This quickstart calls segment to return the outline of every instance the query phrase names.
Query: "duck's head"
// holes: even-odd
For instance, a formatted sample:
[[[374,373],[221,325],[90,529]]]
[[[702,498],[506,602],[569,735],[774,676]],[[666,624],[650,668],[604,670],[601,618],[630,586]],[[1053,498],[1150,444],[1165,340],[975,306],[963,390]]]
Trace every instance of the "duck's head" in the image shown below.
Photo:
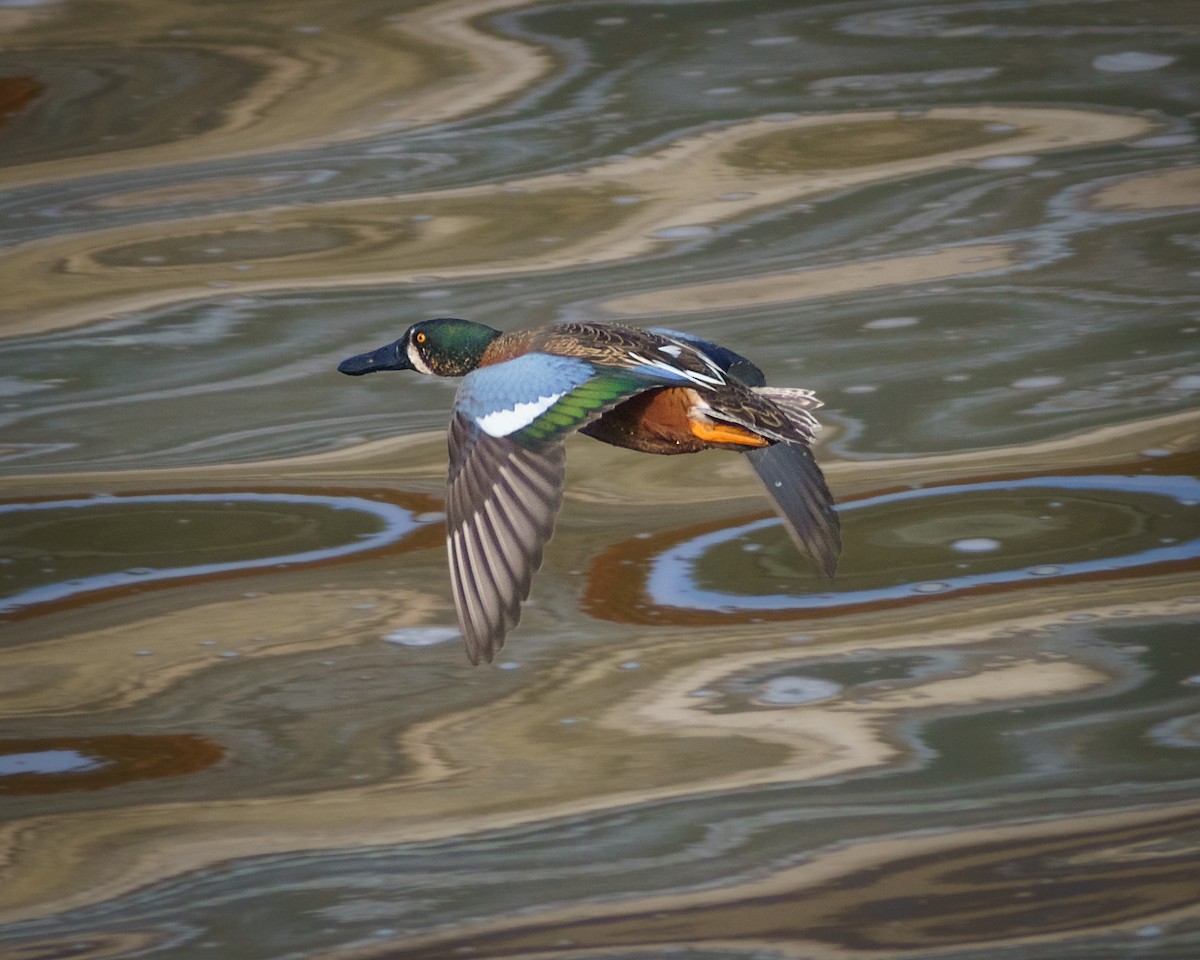
[[[414,369],[421,374],[452,377],[465,375],[478,367],[487,347],[499,335],[499,331],[482,324],[455,318],[435,318],[413,324],[400,339],[373,351],[348,358],[339,364],[338,370],[345,374],[356,376],[377,371]]]

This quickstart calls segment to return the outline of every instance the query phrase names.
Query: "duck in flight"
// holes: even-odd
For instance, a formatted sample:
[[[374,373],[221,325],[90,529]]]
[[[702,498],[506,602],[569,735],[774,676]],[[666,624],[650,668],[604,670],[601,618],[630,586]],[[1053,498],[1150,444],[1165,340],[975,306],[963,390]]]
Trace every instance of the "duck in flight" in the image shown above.
[[[563,497],[565,437],[576,431],[610,444],[653,454],[675,454],[722,448],[746,454],[797,546],[832,578],[841,548],[839,523],[827,485],[810,448],[819,425],[811,412],[822,404],[808,389],[766,386],[762,370],[732,350],[683,332],[597,323],[566,323],[535,330],[502,333],[482,324],[450,317],[418,321],[393,343],[343,361],[337,370],[352,376],[387,370],[414,370],[422,374],[464,378],[458,390],[449,429],[449,468],[446,514],[450,575],[460,624],[470,662],[491,661],[517,622]]]

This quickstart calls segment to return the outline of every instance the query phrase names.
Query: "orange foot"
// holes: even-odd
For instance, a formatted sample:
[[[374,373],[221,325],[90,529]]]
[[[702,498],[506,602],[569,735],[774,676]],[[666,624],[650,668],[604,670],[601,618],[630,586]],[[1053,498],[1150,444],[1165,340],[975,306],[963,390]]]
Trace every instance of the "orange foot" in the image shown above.
[[[693,435],[705,442],[738,444],[753,447],[761,447],[769,444],[768,440],[753,432],[743,427],[735,425],[722,423],[709,423],[690,421],[690,427]]]

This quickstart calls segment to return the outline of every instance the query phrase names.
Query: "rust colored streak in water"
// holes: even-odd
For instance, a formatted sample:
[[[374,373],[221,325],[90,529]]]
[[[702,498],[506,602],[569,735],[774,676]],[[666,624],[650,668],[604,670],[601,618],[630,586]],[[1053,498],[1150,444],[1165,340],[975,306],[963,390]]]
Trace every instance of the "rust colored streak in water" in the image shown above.
[[[743,949],[768,946],[790,955],[811,956],[814,943],[856,952],[937,950],[1051,935],[1074,936],[1138,923],[1183,911],[1194,914],[1200,905],[1200,876],[1195,869],[1200,830],[1200,811],[1148,814],[1134,821],[1079,830],[1072,821],[1057,832],[1008,830],[995,840],[961,842],[950,847],[937,843],[920,853],[862,861],[828,879],[805,883],[803,867],[768,881],[773,890],[756,895],[740,889],[669,898],[624,913],[618,909],[606,915],[584,907],[575,918],[560,912],[544,921],[480,929],[475,934],[349,954],[396,960],[422,960],[468,954],[474,957],[571,956],[622,948],[659,949],[669,946],[737,945]],[[880,845],[894,853],[907,849],[905,843]]]
[[[4,125],[9,116],[17,113],[23,109],[43,91],[43,85],[28,77],[0,77],[0,126]]]
[[[581,604],[589,615],[602,620],[639,625],[708,626],[720,624],[791,620],[841,616],[858,607],[869,605],[873,609],[898,609],[914,605],[1031,588],[1033,581],[986,584],[945,594],[914,594],[857,605],[851,601],[826,607],[797,607],[774,610],[753,608],[712,611],[662,605],[652,601],[645,587],[652,564],[660,554],[684,542],[717,531],[767,518],[773,514],[766,512],[707,522],[647,537],[617,543],[600,553],[590,565]],[[1151,474],[1161,476],[1194,476],[1200,473],[1200,450],[1135,463],[1053,470],[1053,476],[1092,475],[1133,476]],[[1200,569],[1200,560],[1152,563],[1142,568],[1068,574],[1055,578],[1054,583],[1079,583],[1161,576]],[[981,475],[957,482],[967,484],[1021,480],[1047,476],[1046,472]],[[843,504],[899,492],[908,488],[897,486],[864,492],[841,500]],[[945,484],[952,487],[957,481],[947,480]]]
[[[91,768],[73,771],[16,773],[0,776],[0,795],[26,795],[102,789],[130,782],[191,774],[214,764],[224,756],[224,750],[211,740],[191,734],[171,735],[120,735],[0,740],[0,757],[60,751],[73,752],[92,762]]]

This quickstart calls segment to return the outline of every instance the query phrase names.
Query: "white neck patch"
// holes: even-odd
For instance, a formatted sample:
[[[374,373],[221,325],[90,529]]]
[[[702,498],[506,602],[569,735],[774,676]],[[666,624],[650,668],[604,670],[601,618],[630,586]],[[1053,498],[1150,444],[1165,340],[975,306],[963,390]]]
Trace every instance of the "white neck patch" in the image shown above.
[[[433,372],[423,360],[420,355],[415,345],[411,341],[407,344],[406,353],[411,366],[418,372],[425,375],[433,375]]]

